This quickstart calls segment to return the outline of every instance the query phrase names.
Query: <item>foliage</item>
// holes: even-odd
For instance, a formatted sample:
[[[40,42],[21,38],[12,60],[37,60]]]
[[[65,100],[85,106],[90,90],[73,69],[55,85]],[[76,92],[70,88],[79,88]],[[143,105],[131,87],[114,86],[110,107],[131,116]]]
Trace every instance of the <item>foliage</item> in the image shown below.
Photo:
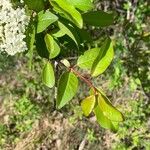
[[[31,11],[31,23],[29,27],[33,30],[30,33],[28,38],[30,42],[29,47],[30,50],[28,54],[32,62],[33,50],[33,46],[35,42],[36,50],[43,60],[44,59],[45,64],[43,68],[42,77],[43,83],[50,88],[57,87],[56,107],[59,109],[63,107],[74,97],[77,92],[78,86],[78,79],[80,79],[87,83],[87,84],[91,90],[94,90],[93,97],[95,97],[95,103],[90,106],[91,104],[85,101],[84,107],[82,107],[84,112],[87,107],[92,107],[88,115],[97,107],[99,106],[104,116],[109,118],[109,120],[116,121],[116,123],[123,121],[123,117],[121,113],[114,107],[112,105],[109,100],[104,99],[105,102],[97,105],[102,100],[98,100],[102,93],[94,86],[90,80],[85,77],[79,72],[76,70],[78,66],[83,69],[87,69],[92,77],[96,77],[103,73],[108,67],[112,61],[114,56],[113,42],[108,36],[105,40],[100,46],[95,46],[92,48],[88,48],[88,44],[94,43],[94,40],[87,30],[88,26],[94,26],[97,28],[102,27],[106,27],[112,24],[114,20],[114,14],[101,11],[92,11],[93,7],[93,3],[89,0],[84,2],[81,0],[77,0],[72,3],[68,0],[56,0],[46,1],[42,0],[33,2],[29,0],[25,0],[25,3]],[[67,52],[68,49],[73,50],[78,49],[74,52],[81,54],[81,56],[76,57],[77,65],[75,61],[70,62],[66,57],[71,57],[71,54]],[[60,67],[62,72],[60,77],[55,75],[60,71]],[[98,108],[97,111],[96,116],[99,121],[99,115],[97,115],[100,111]],[[116,119],[114,120],[114,116],[109,114],[113,114],[113,111],[115,111]],[[106,109],[100,106],[109,102],[109,104],[104,106]],[[111,127],[107,126],[102,126],[107,128],[112,129]],[[91,36],[91,41],[86,40]],[[33,16],[35,11],[37,15]],[[82,52],[83,50],[84,54],[82,56]],[[74,45],[71,49],[71,45]],[[67,49],[65,53],[65,49]],[[86,51],[84,50],[89,49]]]

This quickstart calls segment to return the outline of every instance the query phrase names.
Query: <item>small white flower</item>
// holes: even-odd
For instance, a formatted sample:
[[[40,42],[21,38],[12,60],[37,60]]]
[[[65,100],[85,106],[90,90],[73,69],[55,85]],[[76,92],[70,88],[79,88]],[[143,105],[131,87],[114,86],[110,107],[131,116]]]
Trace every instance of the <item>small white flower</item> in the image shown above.
[[[27,50],[27,46],[24,40],[26,36],[25,35],[26,26],[28,25],[29,21],[29,17],[26,15],[25,10],[24,8],[20,8],[14,9],[12,6],[11,0],[0,0],[0,52],[4,51],[8,53],[10,55],[14,55],[19,52],[23,52],[23,51]],[[23,0],[22,0],[22,2],[23,4]]]

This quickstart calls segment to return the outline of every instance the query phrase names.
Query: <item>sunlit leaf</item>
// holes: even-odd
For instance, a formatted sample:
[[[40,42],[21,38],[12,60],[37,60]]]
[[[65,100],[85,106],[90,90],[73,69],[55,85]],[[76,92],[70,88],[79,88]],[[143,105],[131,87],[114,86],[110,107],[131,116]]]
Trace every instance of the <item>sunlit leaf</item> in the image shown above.
[[[95,60],[99,54],[100,52],[100,48],[95,48],[88,50],[84,52],[84,54],[79,57],[77,63],[78,66],[83,69],[91,69],[93,64]]]
[[[52,13],[48,10],[46,11],[42,11],[38,13],[38,18],[37,29],[37,33],[39,33],[43,31],[50,25],[59,19],[58,18],[58,17]]]
[[[92,66],[91,73],[93,77],[95,77],[103,73],[108,67],[113,59],[114,55],[113,45],[111,39],[108,38],[104,43],[100,49],[100,51],[97,57]]]
[[[105,116],[110,120],[112,121],[119,122],[123,121],[124,118],[123,117],[122,113],[113,106],[108,99],[108,98],[101,94],[99,94],[98,97],[98,104],[104,115]]]
[[[57,95],[57,99],[56,103],[59,110],[61,108],[66,104],[73,98],[77,91],[78,85],[78,80],[76,76],[71,72],[64,72],[66,73],[62,74],[59,80],[58,85]]]
[[[50,53],[49,58],[51,58],[51,59],[56,57],[56,55],[57,57],[60,52],[60,48],[56,42],[50,34],[46,34],[44,40],[45,38],[45,41],[47,48],[49,52]]]
[[[47,62],[43,69],[42,76],[42,80],[44,84],[50,88],[52,88],[55,84],[55,77],[53,68],[51,63],[49,62]]]
[[[93,8],[93,4],[92,4],[91,0],[67,0],[67,2],[68,2],[74,6],[75,7],[83,11],[91,10]]]
[[[104,128],[109,129],[115,132],[118,130],[118,122],[114,122],[108,119],[103,113],[103,112],[99,106],[97,105],[94,109],[94,113],[99,124]]]
[[[95,97],[95,95],[92,95],[86,98],[81,102],[81,106],[84,114],[85,116],[89,116],[89,115],[92,111],[95,105],[95,100],[96,102]]]
[[[77,26],[80,28],[84,27],[83,26],[83,20],[81,14],[77,11],[73,5],[68,2],[66,1],[68,0],[51,0],[50,2],[54,8],[55,10],[56,11],[66,18],[71,21]]]

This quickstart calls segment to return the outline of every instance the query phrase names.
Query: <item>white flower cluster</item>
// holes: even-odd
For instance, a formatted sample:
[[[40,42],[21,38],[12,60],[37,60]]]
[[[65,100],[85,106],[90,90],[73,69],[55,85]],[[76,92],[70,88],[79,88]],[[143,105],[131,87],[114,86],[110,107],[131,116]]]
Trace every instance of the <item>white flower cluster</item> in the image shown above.
[[[11,0],[0,0],[0,52],[4,51],[8,53],[10,55],[14,55],[18,52],[22,52],[26,50],[27,50],[27,46],[25,40],[24,42],[25,37],[26,37],[24,33],[25,33],[26,26],[28,25],[29,21],[29,17],[26,15],[25,10],[24,8],[20,8],[14,9],[12,6]]]

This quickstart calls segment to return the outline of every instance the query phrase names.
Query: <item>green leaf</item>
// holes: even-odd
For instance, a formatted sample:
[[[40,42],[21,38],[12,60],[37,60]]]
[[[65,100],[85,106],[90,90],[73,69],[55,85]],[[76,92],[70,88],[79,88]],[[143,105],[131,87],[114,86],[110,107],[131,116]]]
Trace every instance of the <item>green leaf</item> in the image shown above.
[[[68,2],[75,7],[81,10],[82,11],[87,11],[92,9],[93,8],[93,4],[92,4],[91,0],[67,0],[67,2]]]
[[[80,28],[84,27],[83,26],[83,20],[81,15],[75,8],[75,7],[68,2],[66,1],[68,0],[54,0],[50,1],[50,2],[54,8],[54,10],[61,14],[66,18],[71,21],[77,26]]]
[[[62,31],[64,30],[59,29],[53,33],[52,34],[53,36],[57,38],[62,37],[66,34]]]
[[[97,105],[94,109],[94,113],[96,117],[99,124],[104,128],[109,129],[115,132],[118,130],[118,122],[114,122],[108,119],[104,114],[100,107]]]
[[[111,39],[108,38],[104,43],[101,48],[100,51],[100,52],[97,57],[92,66],[91,73],[93,77],[97,76],[103,73],[108,67],[113,59],[114,55],[113,45]]]
[[[77,61],[77,64],[80,68],[85,69],[91,69],[93,64],[95,60],[99,54],[100,52],[100,48],[94,48],[89,50],[88,50],[84,52],[84,54],[79,57]]]
[[[92,43],[93,40],[92,39],[90,35],[91,34],[86,31],[88,30],[82,29],[77,28],[76,31],[80,39],[80,43]]]
[[[44,67],[42,74],[42,80],[44,84],[50,88],[52,88],[55,84],[55,77],[53,68],[51,63],[49,62],[47,62],[47,63]]]
[[[92,76],[94,77],[99,75],[105,71],[108,67],[110,64],[112,60],[114,55],[113,46],[113,45],[110,39],[107,39],[104,43],[101,48],[95,48],[85,51],[84,54],[79,57],[77,61],[77,64],[80,68],[85,69],[90,69],[91,71]]]
[[[58,27],[60,28],[60,32],[64,34],[62,34],[61,35],[65,34],[63,35],[65,35],[69,36],[76,44],[77,46],[79,42],[78,39],[78,38],[73,27],[67,25],[62,23],[59,21],[58,22]]]
[[[44,38],[45,35],[42,33],[38,33],[40,34],[36,34],[35,38],[36,36],[36,49],[40,57],[41,56],[42,58],[46,58],[49,59],[49,51],[48,51],[45,43]]]
[[[60,51],[60,48],[56,42],[50,34],[46,34],[44,38],[46,45],[47,48],[50,54],[49,58],[51,59],[54,58],[59,55]]]
[[[101,94],[99,94],[98,97],[98,104],[104,115],[105,116],[110,120],[112,121],[119,122],[123,121],[124,119],[122,113],[113,106],[108,99],[108,98]]]
[[[95,100],[96,102],[95,97],[95,95],[92,95],[86,98],[81,102],[81,106],[84,114],[85,116],[89,116],[89,115],[92,111],[95,105]]]
[[[66,73],[62,74],[58,83],[57,99],[56,103],[59,110],[61,108],[66,104],[73,98],[77,91],[78,85],[78,80],[76,76],[71,72],[64,72]]]
[[[108,26],[112,24],[114,19],[113,16],[113,14],[109,14],[105,12],[101,11],[91,11],[93,12],[88,12],[83,14],[82,17],[83,17],[83,21],[88,24],[93,26],[104,27]]]
[[[42,11],[38,13],[38,18],[37,29],[37,33],[39,33],[43,31],[50,25],[58,20],[58,17],[52,13],[48,10],[46,11]]]
[[[24,3],[31,9],[38,12],[44,9],[44,1],[42,0],[24,0]]]

